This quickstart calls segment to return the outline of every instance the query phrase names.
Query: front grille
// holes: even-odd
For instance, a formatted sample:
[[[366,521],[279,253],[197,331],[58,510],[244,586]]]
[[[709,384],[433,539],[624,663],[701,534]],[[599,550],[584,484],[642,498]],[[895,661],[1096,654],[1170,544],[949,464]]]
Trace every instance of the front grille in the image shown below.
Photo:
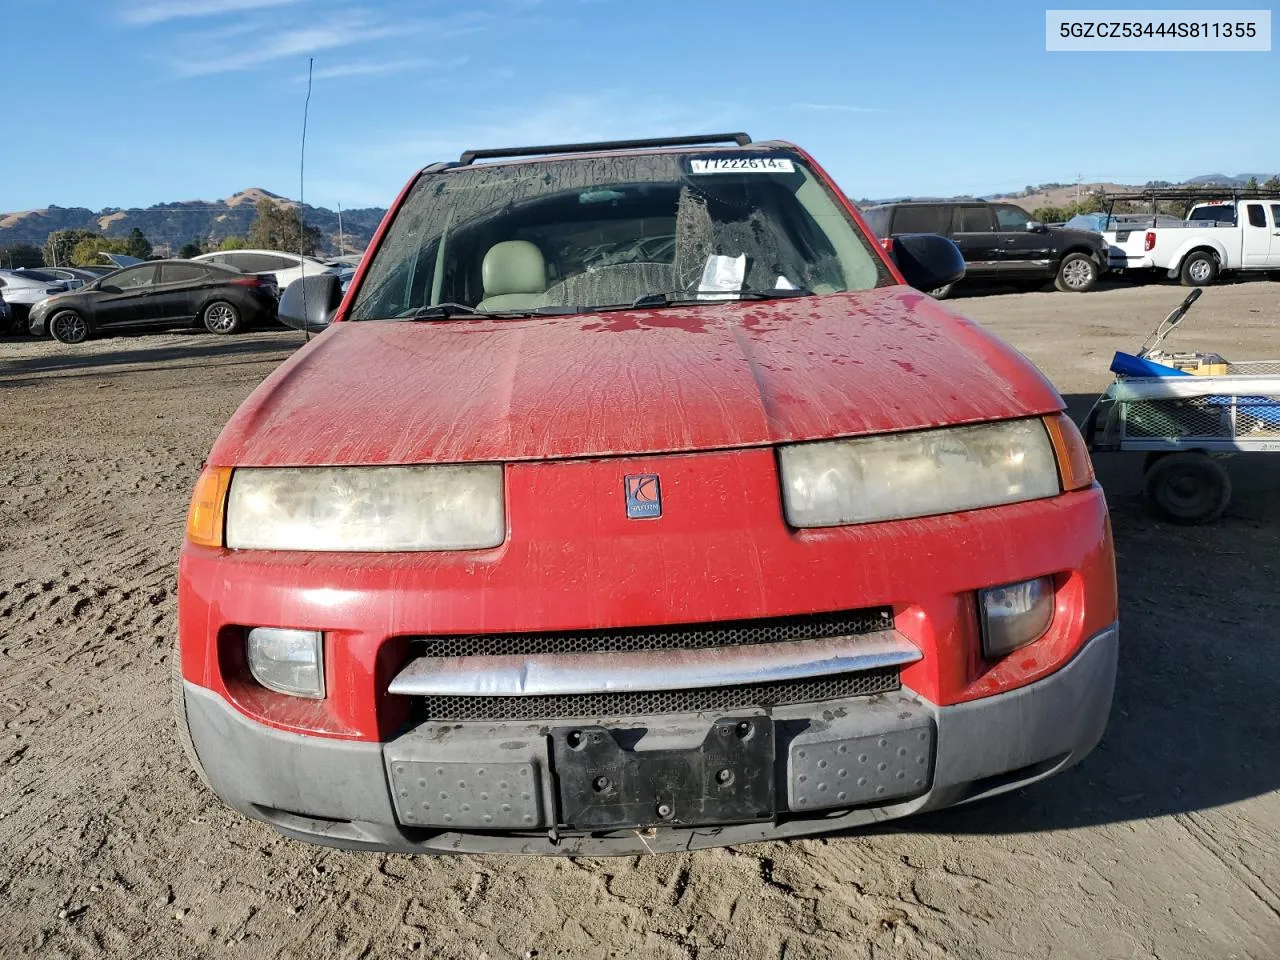
[[[420,720],[480,721],[514,720],[537,721],[569,718],[586,719],[621,718],[663,714],[729,711],[757,707],[769,707],[865,696],[897,690],[900,684],[898,667],[890,667],[856,673],[752,685],[664,691],[533,696],[425,696],[413,698],[415,717]]]
[[[893,628],[892,612],[886,608],[866,608],[856,610],[764,619],[650,627],[556,632],[437,636],[411,638],[412,657],[449,657],[607,652],[634,652],[676,649],[702,649],[862,635]]]

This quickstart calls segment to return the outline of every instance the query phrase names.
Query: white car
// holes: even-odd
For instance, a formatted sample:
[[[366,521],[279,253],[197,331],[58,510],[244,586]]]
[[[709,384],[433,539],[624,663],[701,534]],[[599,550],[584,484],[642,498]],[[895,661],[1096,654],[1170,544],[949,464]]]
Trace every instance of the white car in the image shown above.
[[[65,292],[70,288],[66,282],[53,274],[34,269],[19,268],[14,270],[0,270],[0,296],[9,304],[9,325],[20,332],[25,331],[29,310],[37,303],[54,294]]]
[[[1280,271],[1280,194],[1213,199],[1193,204],[1186,220],[1170,224],[1151,218],[1148,225],[1139,222],[1116,224],[1120,229],[1105,230],[1102,235],[1111,247],[1111,263],[1124,269],[1165,270],[1169,278],[1179,278],[1188,286],[1205,286],[1213,283],[1226,271]]]
[[[213,262],[229,266],[243,273],[261,276],[273,275],[280,292],[286,289],[292,282],[305,276],[313,276],[325,273],[336,273],[340,268],[318,259],[279,251],[263,250],[227,250],[198,255],[194,260]]]

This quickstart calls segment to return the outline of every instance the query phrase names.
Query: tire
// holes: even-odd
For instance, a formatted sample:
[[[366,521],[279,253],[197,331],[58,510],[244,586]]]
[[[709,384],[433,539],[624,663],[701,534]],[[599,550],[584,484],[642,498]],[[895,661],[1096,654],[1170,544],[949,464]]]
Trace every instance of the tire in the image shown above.
[[[47,327],[49,334],[57,341],[66,344],[76,344],[84,342],[89,337],[89,327],[87,321],[75,310],[66,309],[55,312],[48,320]]]
[[[217,300],[208,304],[201,313],[201,319],[206,330],[217,335],[229,335],[239,332],[243,327],[243,320],[240,310],[233,304],[224,300]]]
[[[1171,522],[1188,525],[1206,524],[1218,520],[1225,512],[1230,502],[1232,490],[1229,476],[1219,462],[1200,452],[1181,452],[1158,458],[1147,471],[1144,480],[1144,495],[1149,505],[1158,515]]]
[[[1092,290],[1097,283],[1100,272],[1097,262],[1087,254],[1077,252],[1068,254],[1060,263],[1054,282],[1056,289],[1063,292],[1083,293]]]
[[[177,738],[189,763],[194,769],[204,786],[212,790],[203,767],[199,760],[190,732],[186,711],[181,664],[180,644],[175,637],[170,658],[171,662],[170,667],[171,708],[176,728]]]
[[[1213,254],[1207,251],[1194,251],[1185,258],[1181,266],[1180,275],[1181,283],[1185,286],[1198,287],[1211,285],[1217,281],[1220,271],[1217,259]]]
[[[927,291],[928,295],[938,300],[943,300],[949,298],[953,292],[956,284],[952,283]]]

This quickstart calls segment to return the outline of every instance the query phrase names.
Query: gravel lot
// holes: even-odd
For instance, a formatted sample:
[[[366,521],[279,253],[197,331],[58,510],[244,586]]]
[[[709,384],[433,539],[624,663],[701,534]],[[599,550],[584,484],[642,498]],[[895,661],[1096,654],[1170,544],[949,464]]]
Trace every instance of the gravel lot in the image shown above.
[[[172,737],[167,661],[175,627],[174,571],[188,493],[209,444],[240,401],[301,339],[289,331],[225,338],[177,333],[93,341],[76,348],[20,339],[0,343],[0,957],[434,957],[883,958],[1280,958],[1280,724],[1274,700],[1280,662],[1277,466],[1232,460],[1238,496],[1227,518],[1210,529],[1181,529],[1148,519],[1136,497],[1133,466],[1113,457],[1099,466],[1111,499],[1119,554],[1124,631],[1119,688],[1107,737],[1087,762],[1053,781],[982,805],[827,839],[636,859],[414,858],[333,851],[291,842],[225,808],[200,786]],[[1079,413],[1105,385],[1112,350],[1133,348],[1186,291],[1170,285],[1073,294],[967,296],[954,303],[1039,362]],[[1280,357],[1280,283],[1254,282],[1208,289],[1175,342],[1238,359]]]

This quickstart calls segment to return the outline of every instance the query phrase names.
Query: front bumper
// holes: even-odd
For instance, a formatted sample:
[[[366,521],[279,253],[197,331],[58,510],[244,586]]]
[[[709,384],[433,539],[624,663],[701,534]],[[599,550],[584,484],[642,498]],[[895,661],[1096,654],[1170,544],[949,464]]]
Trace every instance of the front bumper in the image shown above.
[[[196,751],[212,788],[233,807],[296,838],[343,848],[428,853],[484,852],[568,855],[620,855],[683,850],[837,831],[995,795],[1053,775],[1082,759],[1100,740],[1109,713],[1117,664],[1118,629],[1114,624],[1093,636],[1068,663],[1043,679],[1011,691],[941,708],[906,687],[897,693],[773,709],[777,817],[770,821],[709,827],[664,827],[593,834],[557,832],[555,768],[549,725],[523,722],[423,723],[384,743],[308,737],[267,727],[244,716],[213,691],[185,682],[186,713]],[[635,746],[668,748],[700,743],[717,719],[709,715],[633,717],[615,726],[645,732]]]

